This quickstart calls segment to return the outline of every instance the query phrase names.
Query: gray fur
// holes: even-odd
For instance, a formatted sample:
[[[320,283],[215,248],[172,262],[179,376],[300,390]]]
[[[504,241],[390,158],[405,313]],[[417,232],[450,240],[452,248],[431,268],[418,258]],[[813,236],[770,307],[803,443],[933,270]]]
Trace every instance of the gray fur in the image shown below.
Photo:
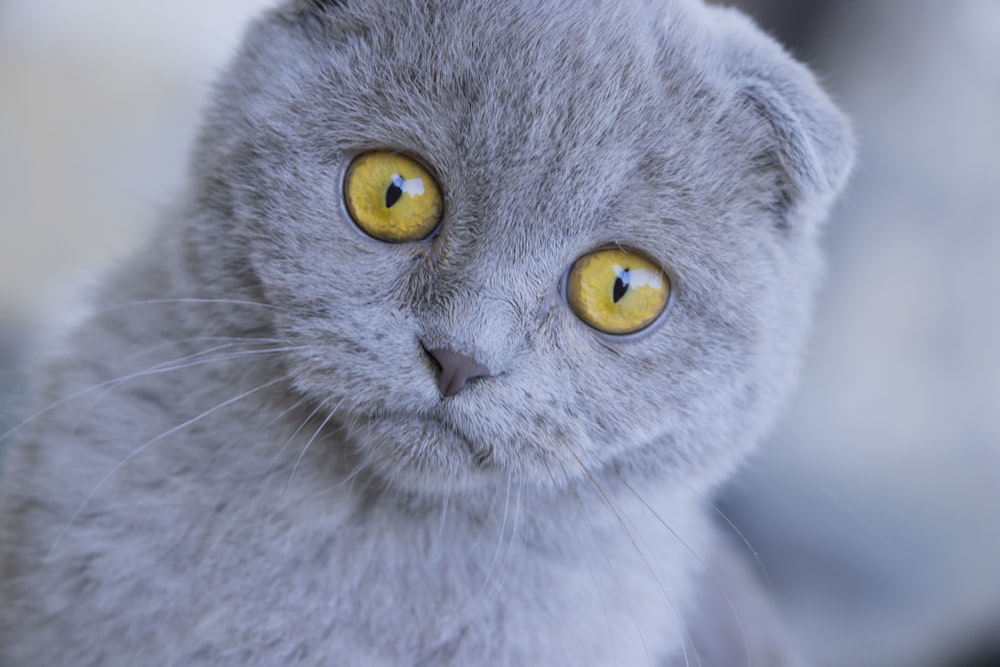
[[[713,535],[703,499],[760,440],[793,383],[818,269],[817,226],[847,177],[853,153],[848,125],[806,72],[739,13],[686,0],[473,3],[456,0],[295,1],[257,21],[218,88],[193,161],[190,191],[147,247],[107,280],[89,321],[72,335],[64,352],[37,373],[36,414],[14,434],[4,471],[0,520],[0,664],[13,665],[684,665],[683,644],[709,655],[743,655],[744,632],[763,666],[782,648],[760,613],[738,613],[764,603]],[[351,226],[340,199],[342,172],[354,154],[381,146],[417,154],[436,172],[446,197],[446,217],[433,240],[407,244],[381,244]],[[651,330],[621,339],[598,334],[573,316],[562,295],[562,278],[576,257],[605,244],[639,248],[666,266],[675,288],[666,314]],[[491,371],[444,401],[420,344],[469,354]],[[707,612],[723,589],[730,592],[743,627]]]

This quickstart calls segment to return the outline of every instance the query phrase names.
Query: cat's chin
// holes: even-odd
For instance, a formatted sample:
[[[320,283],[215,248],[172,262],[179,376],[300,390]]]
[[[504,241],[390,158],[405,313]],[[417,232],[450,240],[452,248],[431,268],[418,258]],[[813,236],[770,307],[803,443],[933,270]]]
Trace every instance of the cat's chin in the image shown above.
[[[566,486],[574,478],[583,477],[586,473],[580,467],[577,474],[569,474],[565,462],[555,460],[546,450],[536,447],[518,447],[518,451],[498,451],[497,442],[484,439],[484,434],[469,434],[442,414],[428,413],[417,415],[399,413],[382,413],[377,416],[353,416],[345,420],[343,426],[347,441],[362,465],[381,480],[387,488],[409,494],[436,497],[465,492],[475,493],[515,483],[550,489]],[[512,449],[509,438],[503,438],[509,443],[505,450]]]
[[[488,464],[483,449],[471,438],[441,418],[434,415],[412,415],[389,413],[376,416],[353,416],[345,421],[345,434],[349,445],[366,469],[377,476],[391,489],[412,493],[438,495],[485,485],[497,475],[497,471]]]

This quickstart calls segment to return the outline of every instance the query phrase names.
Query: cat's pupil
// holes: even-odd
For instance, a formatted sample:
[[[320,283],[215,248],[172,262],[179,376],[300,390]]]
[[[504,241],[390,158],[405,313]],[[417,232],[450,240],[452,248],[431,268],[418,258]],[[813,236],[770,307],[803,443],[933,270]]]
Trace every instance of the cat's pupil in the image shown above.
[[[394,174],[392,177],[392,181],[386,191],[385,202],[387,208],[391,208],[402,196],[404,191],[403,186],[405,182],[401,176]]]
[[[625,295],[629,287],[629,269],[625,268],[616,278],[613,290],[613,299],[614,303],[618,303]]]

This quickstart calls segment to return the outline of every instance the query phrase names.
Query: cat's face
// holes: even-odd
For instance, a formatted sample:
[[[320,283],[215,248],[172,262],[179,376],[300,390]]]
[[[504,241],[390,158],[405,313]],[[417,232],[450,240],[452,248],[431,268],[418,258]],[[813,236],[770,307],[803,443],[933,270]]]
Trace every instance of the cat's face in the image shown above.
[[[713,481],[761,435],[792,379],[817,267],[814,225],[845,178],[850,160],[849,133],[842,119],[803,71],[738,16],[684,2],[486,3],[351,0],[289,3],[255,26],[236,65],[224,80],[197,160],[203,200],[224,217],[200,229],[220,243],[220,266],[249,263],[275,313],[277,331],[307,349],[287,358],[296,386],[337,423],[360,456],[380,474],[410,488],[437,488],[501,474],[550,485],[610,464]],[[473,358],[480,369],[457,394],[443,397],[432,352],[442,348]]]

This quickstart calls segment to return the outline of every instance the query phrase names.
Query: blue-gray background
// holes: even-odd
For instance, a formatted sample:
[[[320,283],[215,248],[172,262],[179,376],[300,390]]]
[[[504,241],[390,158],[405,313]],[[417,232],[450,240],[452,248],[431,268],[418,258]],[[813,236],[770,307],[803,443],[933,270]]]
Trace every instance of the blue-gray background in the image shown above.
[[[815,68],[856,121],[862,149],[858,172],[828,231],[830,272],[801,391],[765,450],[721,497],[719,506],[746,534],[762,560],[791,627],[818,667],[940,667],[1000,665],[1000,610],[1000,73],[1000,3],[996,0],[923,0],[839,1],[745,0],[741,3]],[[245,19],[269,0],[175,0],[169,4],[115,0],[0,0],[0,424],[12,424],[23,384],[17,371],[54,322],[57,329],[80,315],[79,286],[138,242],[161,207],[180,189],[187,150],[209,80],[231,52]]]

